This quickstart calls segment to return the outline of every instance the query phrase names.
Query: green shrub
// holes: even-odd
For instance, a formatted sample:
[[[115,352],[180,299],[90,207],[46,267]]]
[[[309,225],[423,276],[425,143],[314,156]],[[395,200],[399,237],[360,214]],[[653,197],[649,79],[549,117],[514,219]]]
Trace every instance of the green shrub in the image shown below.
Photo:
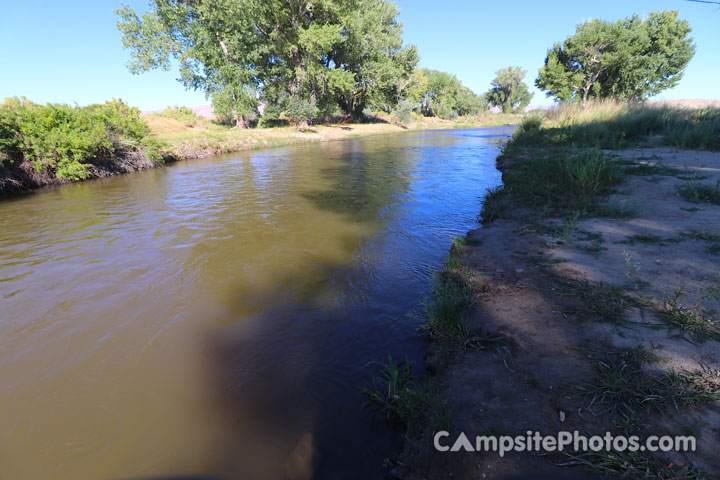
[[[37,105],[23,98],[10,98],[0,105],[0,160],[9,167],[28,160],[36,172],[46,172],[55,177],[73,180],[83,179],[90,175],[90,166],[96,161],[115,157],[129,151],[141,148],[149,128],[141,118],[139,109],[130,107],[120,100],[114,100],[101,104],[84,107],[73,107],[57,104]]]
[[[289,103],[287,112],[291,120],[300,131],[307,129],[309,121],[313,119],[319,112],[316,102],[310,99],[299,99],[289,102]]]
[[[403,99],[399,101],[397,106],[395,110],[393,111],[392,116],[395,122],[402,124],[408,124],[412,122],[412,113],[414,109],[415,105],[412,101]]]
[[[282,116],[285,111],[285,102],[271,102],[266,105],[259,119],[258,126],[263,128],[280,126],[288,124],[288,121]]]
[[[522,121],[518,127],[517,131],[519,136],[525,135],[526,136],[530,136],[538,134],[543,124],[545,116],[545,112],[541,111],[533,111],[526,116]]]
[[[202,118],[189,108],[184,106],[175,106],[173,107],[168,107],[162,111],[159,115],[168,118],[172,118],[181,122],[187,126],[194,126],[202,122]]]

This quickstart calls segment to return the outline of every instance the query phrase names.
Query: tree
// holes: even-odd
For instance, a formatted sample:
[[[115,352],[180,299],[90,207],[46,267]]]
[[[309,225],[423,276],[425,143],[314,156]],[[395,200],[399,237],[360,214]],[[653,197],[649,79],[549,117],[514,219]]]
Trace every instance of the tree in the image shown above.
[[[636,15],[613,23],[601,20],[593,20],[578,25],[574,36],[569,37],[562,43],[557,43],[549,50],[536,82],[537,87],[546,91],[548,95],[565,102],[578,101],[585,103],[588,99],[613,98],[621,100],[641,100],[674,86],[682,77],[683,71],[693,56],[695,48],[689,35],[691,28],[687,22],[679,19],[677,11],[652,12],[647,19],[642,19]]]
[[[452,74],[436,70],[418,68],[410,76],[401,90],[405,95],[405,99],[414,103],[422,114],[426,116],[451,117],[459,115],[474,115],[478,114],[487,108],[487,102],[484,96],[479,96],[470,89],[466,87]]]
[[[456,106],[456,95],[461,85],[458,79],[453,75],[442,71],[425,69],[424,74],[426,81],[426,89],[422,97],[421,104],[421,108],[424,114],[430,116],[447,116]]]
[[[485,95],[477,95],[469,88],[461,85],[456,94],[456,109],[458,114],[462,116],[467,115],[477,115],[479,114],[487,109],[488,103]]]
[[[491,84],[491,88],[486,95],[489,103],[494,106],[500,107],[504,113],[512,113],[523,110],[530,103],[532,96],[523,80],[528,72],[518,67],[507,67],[496,72],[496,76]]]
[[[404,47],[402,41],[402,25],[398,20],[398,8],[388,0],[322,0],[315,2],[304,0],[153,0],[147,13],[139,15],[126,5],[117,11],[124,46],[131,51],[130,71],[137,74],[157,68],[169,70],[175,61],[180,65],[180,81],[188,88],[203,90],[215,103],[234,110],[238,125],[244,125],[259,100],[286,105],[291,98],[308,100],[328,110],[340,107],[348,114],[357,115],[370,100],[394,103],[402,96],[399,87],[412,73],[418,60],[416,47]]]

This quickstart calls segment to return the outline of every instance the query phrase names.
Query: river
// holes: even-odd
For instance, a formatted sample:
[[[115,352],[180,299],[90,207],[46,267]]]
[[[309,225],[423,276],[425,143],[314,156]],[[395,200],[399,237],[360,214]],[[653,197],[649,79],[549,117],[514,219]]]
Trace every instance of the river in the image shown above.
[[[372,409],[362,408],[364,398],[358,389],[390,354],[397,358],[407,355],[420,368],[426,346],[412,313],[429,289],[431,272],[443,263],[453,237],[475,227],[485,188],[501,183],[494,159],[512,127],[464,130],[411,132],[248,152],[173,164],[166,168],[46,189],[0,201],[0,479],[142,479],[193,475],[222,479],[383,478],[383,459],[399,448],[400,439]]]

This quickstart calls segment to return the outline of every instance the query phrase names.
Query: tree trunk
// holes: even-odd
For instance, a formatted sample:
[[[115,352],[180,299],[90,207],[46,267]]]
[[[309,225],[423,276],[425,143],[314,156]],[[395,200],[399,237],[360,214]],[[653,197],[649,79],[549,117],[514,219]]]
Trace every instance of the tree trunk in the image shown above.
[[[296,124],[296,129],[301,132],[306,132],[309,128],[308,119],[304,119],[299,121]]]
[[[249,122],[247,118],[243,116],[239,115],[235,115],[235,127],[238,128],[249,128]]]

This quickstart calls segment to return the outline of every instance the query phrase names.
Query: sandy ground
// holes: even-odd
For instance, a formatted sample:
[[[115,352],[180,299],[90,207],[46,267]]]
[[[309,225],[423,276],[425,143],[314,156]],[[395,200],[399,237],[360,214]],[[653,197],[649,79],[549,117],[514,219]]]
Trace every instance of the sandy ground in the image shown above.
[[[428,368],[437,372],[447,401],[453,413],[455,427],[473,439],[477,435],[521,435],[530,430],[551,434],[563,430],[579,430],[595,434],[613,430],[610,414],[596,416],[583,408],[575,387],[591,381],[594,375],[593,359],[600,359],[621,347],[641,345],[662,358],[650,368],[682,370],[720,367],[720,343],[712,340],[697,344],[667,329],[649,308],[630,308],[625,314],[625,323],[607,323],[584,314],[580,301],[557,286],[564,279],[599,282],[625,287],[630,296],[659,299],[685,285],[688,304],[698,298],[701,289],[720,286],[720,254],[710,254],[707,242],[682,236],[686,232],[720,231],[720,206],[688,203],[677,194],[677,186],[685,181],[675,175],[630,176],[612,200],[638,205],[642,214],[630,220],[598,218],[579,221],[575,232],[563,241],[528,229],[528,220],[499,220],[467,234],[480,245],[466,246],[461,258],[470,267],[476,286],[481,290],[472,318],[472,330],[503,336],[502,349],[470,350],[450,358],[439,355],[437,345],[430,346]],[[500,458],[494,453],[439,453],[432,446],[432,432],[426,432],[419,440],[408,443],[393,474],[410,479],[553,478],[591,478],[583,467],[558,467],[569,458],[557,453],[544,458],[522,452]],[[664,435],[698,434],[698,451],[685,457],[668,453],[668,457],[679,465],[689,459],[711,478],[720,478],[720,410],[714,406],[699,408],[682,407],[648,415],[648,432]],[[679,168],[707,177],[710,182],[720,181],[720,153],[655,149],[614,152],[624,157]],[[667,240],[657,244],[625,243],[631,235],[655,235]],[[718,310],[720,303],[707,299],[705,307]],[[602,242],[582,240],[601,236]]]

